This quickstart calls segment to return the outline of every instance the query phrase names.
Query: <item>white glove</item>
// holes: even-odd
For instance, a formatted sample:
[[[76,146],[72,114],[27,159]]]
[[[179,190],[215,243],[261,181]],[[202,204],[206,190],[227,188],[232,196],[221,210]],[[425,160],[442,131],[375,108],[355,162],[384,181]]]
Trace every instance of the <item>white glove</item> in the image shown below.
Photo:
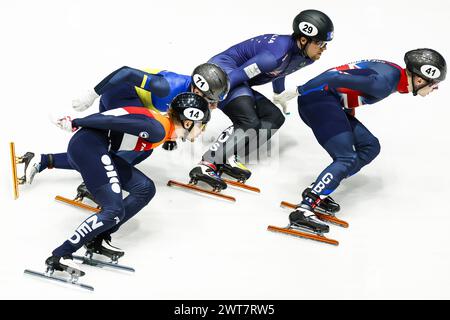
[[[288,109],[288,101],[295,98],[300,95],[299,94],[296,87],[295,89],[284,90],[282,93],[278,94],[274,93],[273,99],[273,103],[281,105],[284,114],[287,115],[291,113],[287,111]]]
[[[52,119],[51,120],[56,126],[63,130],[71,133],[77,131],[78,129],[77,127],[73,127],[72,123],[72,119],[70,116],[66,116],[62,118]]]
[[[79,98],[72,100],[72,106],[76,111],[80,112],[84,111],[90,107],[99,96],[93,89],[89,89],[84,95]]]

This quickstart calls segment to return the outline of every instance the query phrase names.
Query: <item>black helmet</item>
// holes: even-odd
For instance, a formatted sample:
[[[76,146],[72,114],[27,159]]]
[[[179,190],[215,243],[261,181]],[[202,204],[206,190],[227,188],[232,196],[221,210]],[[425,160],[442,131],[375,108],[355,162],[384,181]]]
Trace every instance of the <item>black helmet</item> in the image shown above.
[[[442,55],[435,51],[436,50],[425,48],[408,51],[405,55],[404,60],[406,64],[406,69],[410,72],[430,82],[439,82],[444,80],[446,76],[447,67],[446,66],[446,62]]]
[[[192,74],[192,84],[202,92],[209,101],[217,102],[224,100],[230,88],[230,82],[227,74],[218,66],[214,64],[210,63],[205,63],[200,65],[195,68]]]
[[[297,15],[294,19],[293,24],[293,35],[296,37],[303,36],[309,39],[320,41],[332,41],[334,34],[334,28],[333,24],[331,20],[327,15],[320,11],[316,10],[304,10]]]
[[[169,112],[170,114],[170,109],[172,110],[178,120],[181,122],[185,120],[190,120],[194,122],[200,122],[203,124],[207,124],[211,117],[210,111],[208,103],[204,98],[197,94],[190,92],[185,92],[177,95],[172,101],[170,105]]]

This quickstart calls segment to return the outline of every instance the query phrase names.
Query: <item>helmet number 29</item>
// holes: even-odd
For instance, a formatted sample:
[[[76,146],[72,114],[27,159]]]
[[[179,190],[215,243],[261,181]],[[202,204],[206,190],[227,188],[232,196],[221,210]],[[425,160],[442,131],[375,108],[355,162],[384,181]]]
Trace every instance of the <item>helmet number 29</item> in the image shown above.
[[[306,22],[301,22],[299,25],[299,29],[305,34],[308,36],[314,36],[318,34],[318,30],[315,26],[310,23]]]

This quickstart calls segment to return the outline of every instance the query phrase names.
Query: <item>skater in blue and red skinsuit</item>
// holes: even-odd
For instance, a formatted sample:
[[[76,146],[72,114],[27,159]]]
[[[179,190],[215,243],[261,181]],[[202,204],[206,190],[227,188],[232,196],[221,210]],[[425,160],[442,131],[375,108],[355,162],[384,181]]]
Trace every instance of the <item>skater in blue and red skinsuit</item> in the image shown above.
[[[190,173],[190,177],[210,183],[213,179],[220,184],[220,174],[225,173],[239,180],[246,181],[252,173],[239,161],[236,154],[246,156],[253,151],[250,145],[261,146],[283,125],[285,119],[279,108],[272,102],[252,87],[272,82],[274,94],[274,102],[280,104],[286,113],[287,101],[298,96],[297,89],[285,90],[285,77],[290,74],[307,66],[319,59],[326,48],[327,44],[333,37],[334,27],[332,22],[328,16],[318,10],[305,10],[296,16],[293,23],[294,34],[290,35],[267,34],[255,37],[235,45],[211,58],[209,62],[216,64],[226,71],[230,79],[231,88],[227,98],[219,103],[219,107],[231,120],[234,125],[226,129],[204,155],[202,160]],[[253,139],[257,139],[255,143],[250,143]],[[244,139],[251,139],[246,144]]]
[[[58,119],[56,123],[60,128],[70,132],[76,131],[69,143],[67,155],[70,166],[81,174],[86,186],[101,208],[99,212],[85,219],[70,238],[52,252],[52,256],[47,259],[47,265],[56,270],[64,271],[71,259],[73,253],[84,245],[91,252],[117,258],[123,256],[124,252],[110,244],[112,234],[150,202],[156,193],[153,181],[132,165],[117,155],[118,151],[124,150],[134,152],[153,150],[167,140],[180,136],[192,141],[199,135],[210,118],[208,103],[203,97],[194,93],[181,93],[173,99],[167,116],[155,111],[140,107],[128,107],[118,108],[72,120],[68,117]],[[123,199],[122,190],[130,193]],[[193,113],[184,112],[187,109]]]
[[[315,209],[321,209],[333,214],[339,210],[339,206],[329,195],[338,187],[342,180],[353,175],[376,158],[380,151],[380,144],[378,140],[355,116],[355,108],[365,104],[373,104],[386,98],[392,94],[398,92],[404,94],[411,92],[415,95],[425,96],[437,88],[438,83],[444,80],[446,75],[446,63],[443,57],[436,51],[429,49],[418,49],[410,51],[405,54],[406,69],[392,62],[377,60],[364,60],[328,70],[305,84],[299,87],[298,108],[301,119],[311,128],[319,144],[326,150],[333,160],[331,164],[322,171],[314,183],[303,192],[303,199],[298,209],[289,215],[292,224],[305,227],[320,232],[328,232],[328,226],[318,220],[314,214]]]
[[[72,102],[75,111],[83,111],[90,107],[99,96],[99,111],[102,112],[126,106],[137,106],[146,108],[150,110],[165,113],[174,97],[182,92],[193,92],[202,96],[207,100],[211,109],[216,108],[219,101],[224,99],[229,89],[229,81],[226,73],[217,66],[210,63],[204,63],[195,68],[192,75],[183,75],[168,71],[162,71],[150,69],[140,70],[128,67],[123,67],[113,72],[85,94]],[[55,154],[43,154],[38,158],[34,158],[27,167],[26,176],[27,183],[31,184],[37,174],[48,168],[73,169],[68,160],[66,153],[57,153]],[[152,150],[140,152],[120,152],[116,154],[134,166],[150,156]],[[177,142],[169,140],[162,145],[165,150],[174,150]]]

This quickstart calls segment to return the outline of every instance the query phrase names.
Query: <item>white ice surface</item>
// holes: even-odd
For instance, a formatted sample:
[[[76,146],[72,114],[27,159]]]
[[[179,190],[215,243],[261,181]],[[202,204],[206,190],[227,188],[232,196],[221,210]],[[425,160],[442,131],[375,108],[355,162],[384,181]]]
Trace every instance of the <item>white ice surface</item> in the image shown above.
[[[357,116],[381,141],[382,151],[379,157],[356,176],[343,182],[334,195],[343,207],[340,217],[350,223],[348,230],[332,226],[329,236],[341,241],[338,247],[266,232],[267,225],[286,225],[288,212],[279,208],[280,200],[298,201],[302,190],[331,161],[298,116],[295,101],[274,146],[280,150],[280,160],[252,167],[253,176],[248,183],[262,188],[261,196],[231,189],[226,192],[238,198],[233,204],[166,187],[167,179],[185,180],[189,171],[208,144],[199,142],[192,157],[186,143],[170,155],[161,149],[139,167],[155,181],[158,190],[154,200],[118,232],[114,240],[127,253],[122,263],[134,266],[138,272],[132,275],[86,267],[88,273],[83,281],[96,287],[94,294],[23,276],[24,268],[42,271],[44,260],[52,250],[69,236],[86,215],[84,211],[57,203],[52,198],[57,194],[70,196],[81,180],[77,172],[52,170],[39,175],[34,186],[22,188],[19,201],[12,200],[8,142],[15,141],[18,154],[29,150],[41,153],[65,151],[70,136],[52,126],[48,120],[48,113],[72,114],[71,99],[94,85],[108,73],[122,66],[162,68],[188,74],[198,64],[233,44],[262,33],[290,34],[291,21],[298,11],[312,7],[325,11],[335,22],[335,38],[319,62],[290,76],[286,85],[299,85],[328,68],[361,59],[380,58],[403,64],[403,52],[420,47],[434,47],[449,60],[448,21],[450,11],[448,1],[314,1],[314,5],[295,1],[107,1],[4,1],[0,2],[1,54],[1,120],[0,131],[1,217],[0,242],[2,249],[0,269],[0,298],[85,299],[313,299],[450,298],[450,211],[448,207],[450,186],[449,84],[444,82],[437,92],[426,98],[396,94],[375,105],[359,108]],[[215,111],[205,139],[213,138],[230,122],[220,111]],[[258,89],[271,98],[270,85]],[[82,114],[95,112],[95,106]]]

